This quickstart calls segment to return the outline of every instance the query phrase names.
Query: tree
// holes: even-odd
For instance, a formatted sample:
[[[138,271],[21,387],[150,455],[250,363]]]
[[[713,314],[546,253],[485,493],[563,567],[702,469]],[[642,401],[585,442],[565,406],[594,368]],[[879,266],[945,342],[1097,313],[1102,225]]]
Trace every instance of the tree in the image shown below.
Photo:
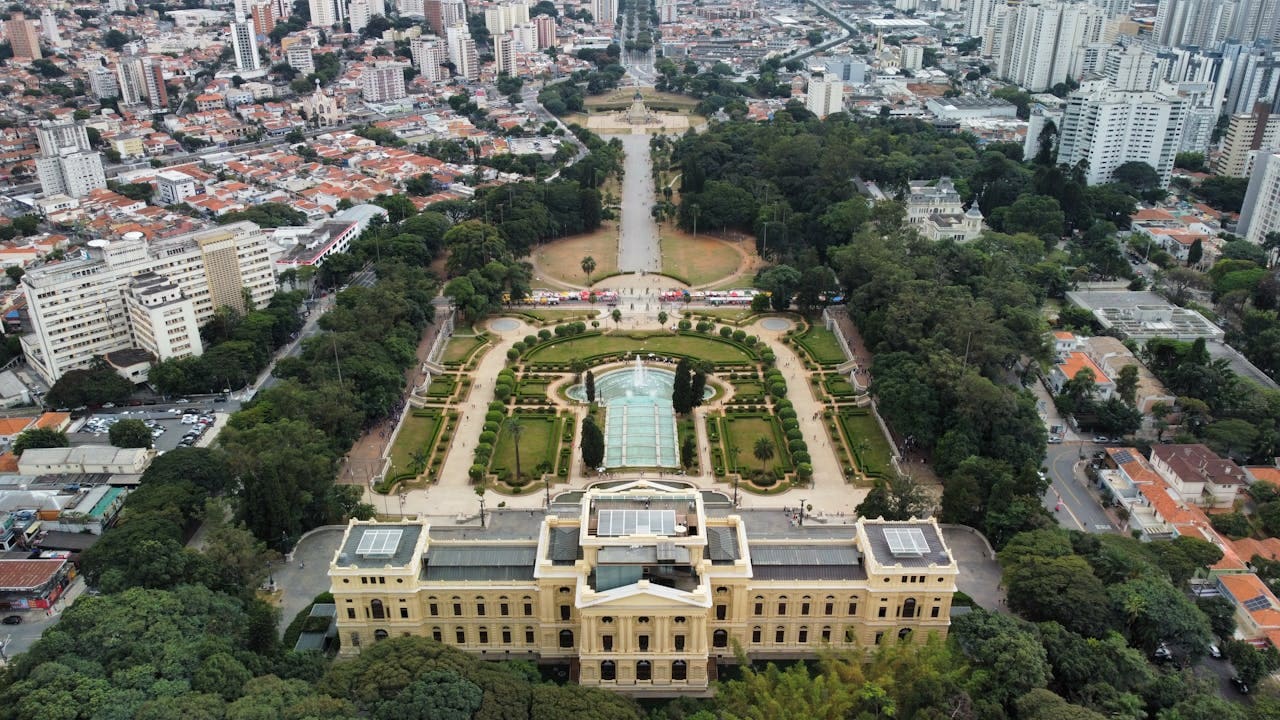
[[[69,447],[69,441],[65,432],[49,428],[34,428],[22,431],[12,443],[11,451],[17,456],[21,456],[27,449],[50,448]]]
[[[267,577],[271,564],[280,560],[280,554],[269,549],[243,525],[230,522],[227,518],[227,509],[220,500],[211,499],[206,504],[203,514],[206,532],[202,552],[208,562],[205,582],[207,586],[237,595],[254,592]]]
[[[872,489],[863,501],[854,510],[859,516],[867,518],[883,518],[887,520],[899,521],[928,516],[931,508],[931,502],[923,489],[909,476],[894,474],[887,478],[879,477],[874,479]]]
[[[619,325],[622,318],[622,313],[620,309],[615,308],[610,312],[611,319],[615,322],[615,326]]]
[[[108,433],[110,444],[120,448],[151,448],[153,440],[151,430],[142,420],[134,419],[121,419],[114,423],[109,429]]]
[[[690,390],[690,400],[693,407],[699,407],[703,404],[705,391],[707,374],[705,370],[700,367],[691,375]]]
[[[758,437],[753,446],[753,456],[762,463],[762,471],[767,470],[767,463],[772,460],[775,454],[775,450],[773,442],[769,439],[764,437]]]
[[[581,452],[584,465],[591,470],[602,466],[605,453],[605,443],[602,431],[592,418],[589,416],[583,420],[582,431]]]
[[[5,268],[5,274],[16,284],[25,274],[25,270],[20,266],[15,265]]]
[[[672,394],[672,404],[675,412],[682,415],[688,414],[693,409],[692,382],[690,371],[690,362],[686,359],[681,359],[676,365]]]
[[[518,482],[522,475],[521,469],[520,450],[520,439],[523,431],[523,427],[519,420],[513,416],[504,420],[504,427],[511,435],[513,444],[515,464],[515,477]]]
[[[1188,251],[1187,264],[1190,267],[1198,265],[1203,257],[1203,244],[1201,239],[1197,238],[1192,244]]]
[[[1110,630],[1113,619],[1105,588],[1085,559],[1076,555],[1061,557],[1027,557],[1014,564],[1003,563],[1004,555],[1002,550],[1002,563],[1006,565],[1005,577],[1009,606],[1026,619],[1038,622],[1057,621],[1069,630],[1088,637],[1100,637]]]
[[[588,255],[582,259],[580,265],[584,273],[587,277],[587,283],[589,287],[592,283],[591,276],[598,265],[592,256]]]
[[[680,452],[681,461],[681,465],[687,470],[693,467],[697,461],[697,452],[696,443],[692,435],[687,435],[682,444]]]
[[[483,701],[484,693],[480,687],[451,670],[432,670],[420,676],[390,699],[379,704],[372,716],[377,720],[417,720],[422,717],[443,720],[470,720]]]
[[[1135,364],[1130,364],[1121,368],[1116,381],[1116,392],[1127,404],[1134,405],[1136,402],[1136,395],[1139,379],[1139,367]]]
[[[183,482],[189,482],[205,491],[209,496],[221,493],[231,478],[232,471],[225,453],[219,449],[211,448],[190,447],[171,450],[156,457],[142,474],[141,484],[148,487]]]
[[[1045,649],[1028,625],[1010,616],[975,608],[974,612],[959,617],[952,623],[951,634],[961,651],[980,672],[975,674],[973,686],[969,690],[977,697],[987,697],[1004,705],[1032,690],[1045,687],[1050,677],[1050,667]]]
[[[784,311],[788,309],[802,279],[801,272],[788,265],[778,265],[764,272],[759,276],[758,285],[771,293],[770,300],[773,310]]]
[[[658,321],[661,326],[665,327],[669,316],[665,311],[660,311],[657,316]]]
[[[594,375],[592,371],[588,370],[585,375],[585,391],[588,403],[594,403],[596,396],[596,388]]]
[[[107,402],[120,403],[128,399],[134,388],[132,383],[122,377],[108,366],[102,365],[87,369],[69,370],[56,382],[47,394],[45,399],[47,404],[54,407],[75,407],[91,405],[101,405]]]

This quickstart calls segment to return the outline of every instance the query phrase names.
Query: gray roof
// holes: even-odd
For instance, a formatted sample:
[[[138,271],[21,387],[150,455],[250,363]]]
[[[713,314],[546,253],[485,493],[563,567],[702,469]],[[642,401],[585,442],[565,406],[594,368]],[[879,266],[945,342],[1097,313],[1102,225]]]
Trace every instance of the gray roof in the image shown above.
[[[772,545],[752,544],[750,548],[754,579],[766,581],[848,580],[867,578],[861,563],[861,555],[853,545],[828,546],[824,545],[813,546],[792,544]]]
[[[609,546],[600,548],[597,561],[601,564],[655,564],[661,562],[685,564],[690,563],[690,553],[689,548],[682,546],[677,546],[672,543],[653,544],[622,546]]]
[[[404,523],[398,524],[380,523],[376,525],[358,525],[353,528],[338,555],[337,565],[341,567],[374,568],[391,567],[404,567],[411,562],[423,525],[414,523]],[[363,557],[357,551],[366,532],[383,530],[401,530],[399,539],[393,552],[388,555]]]
[[[558,527],[552,529],[550,533],[549,558],[555,564],[573,564],[581,555],[579,544],[579,529],[575,527]]]
[[[924,568],[934,565],[952,565],[952,559],[944,547],[942,539],[932,523],[892,522],[875,522],[867,521],[864,526],[869,546],[867,550],[880,564],[888,566],[901,566],[907,568]],[[890,540],[886,535],[885,530],[915,529],[920,531],[928,549],[918,555],[910,554],[894,554],[890,548]]]
[[[766,565],[753,568],[753,579],[761,581],[801,581],[824,580],[865,580],[867,576],[864,569],[860,566],[838,565],[816,566],[790,565]]]
[[[707,557],[714,562],[730,562],[740,558],[736,532],[734,528],[722,527],[710,527],[706,529],[708,540]]]
[[[431,548],[424,560],[422,575],[424,581],[507,581],[532,580],[537,550],[535,545],[474,545],[470,546],[436,546]]]

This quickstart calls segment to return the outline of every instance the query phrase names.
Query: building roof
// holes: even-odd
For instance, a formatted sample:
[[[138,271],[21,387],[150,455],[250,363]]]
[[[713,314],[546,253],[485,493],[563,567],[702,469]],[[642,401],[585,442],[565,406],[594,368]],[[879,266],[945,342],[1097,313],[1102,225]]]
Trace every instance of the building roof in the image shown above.
[[[1254,574],[1231,574],[1218,576],[1218,583],[1227,594],[1231,596],[1235,603],[1246,611],[1260,628],[1280,629],[1280,602],[1263,581]]]
[[[35,419],[34,417],[14,417],[10,418],[0,418],[0,436],[13,436],[19,434],[32,424]]]
[[[1242,485],[1246,482],[1243,469],[1229,459],[1222,459],[1204,444],[1155,445],[1152,449],[1152,455],[1167,464],[1184,482],[1207,482],[1217,485]]]
[[[909,568],[925,568],[953,564],[953,560],[935,524],[931,522],[903,522],[865,521],[863,527],[868,543],[865,551],[882,565]]]
[[[39,589],[52,580],[67,562],[63,559],[40,559],[36,560],[0,560],[0,591],[20,592]]]
[[[412,558],[424,526],[418,523],[380,523],[372,525],[353,525],[348,533],[346,543],[339,551],[335,564],[340,567],[373,568],[406,566]]]
[[[423,560],[422,577],[424,581],[450,582],[461,581],[512,581],[533,579],[537,550],[536,545],[433,545]]]
[[[1065,360],[1057,366],[1059,370],[1069,380],[1074,379],[1080,371],[1086,369],[1092,372],[1095,384],[1111,384],[1111,380],[1099,366],[1083,352],[1075,351],[1068,354]]]
[[[1257,481],[1267,483],[1280,488],[1280,469],[1273,466],[1247,466],[1243,469]]]

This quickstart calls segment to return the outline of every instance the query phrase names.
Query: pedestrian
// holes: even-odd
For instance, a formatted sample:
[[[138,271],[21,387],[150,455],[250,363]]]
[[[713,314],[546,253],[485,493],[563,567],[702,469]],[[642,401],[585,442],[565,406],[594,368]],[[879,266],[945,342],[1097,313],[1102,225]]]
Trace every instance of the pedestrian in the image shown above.
[[[300,569],[305,569],[305,561],[304,561],[300,563]]]

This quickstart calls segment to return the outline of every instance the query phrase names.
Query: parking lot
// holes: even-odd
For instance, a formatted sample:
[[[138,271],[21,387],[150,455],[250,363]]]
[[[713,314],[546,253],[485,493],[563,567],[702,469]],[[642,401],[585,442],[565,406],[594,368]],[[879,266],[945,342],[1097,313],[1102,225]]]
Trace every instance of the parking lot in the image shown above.
[[[187,407],[177,407],[166,409],[123,409],[118,411],[97,413],[86,418],[78,426],[74,425],[70,436],[74,443],[107,443],[109,428],[121,419],[140,419],[151,428],[154,446],[157,450],[164,451],[203,443],[199,442],[214,424],[215,414],[210,408],[193,406]]]

